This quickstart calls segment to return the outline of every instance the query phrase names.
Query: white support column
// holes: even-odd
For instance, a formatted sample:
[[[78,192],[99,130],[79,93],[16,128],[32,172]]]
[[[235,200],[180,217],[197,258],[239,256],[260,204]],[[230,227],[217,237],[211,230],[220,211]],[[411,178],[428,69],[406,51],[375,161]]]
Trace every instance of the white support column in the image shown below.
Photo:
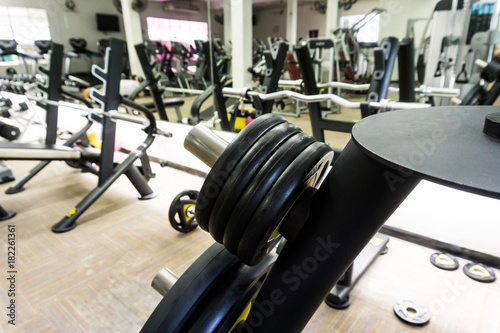
[[[141,66],[136,53],[135,46],[137,44],[143,43],[141,21],[139,13],[133,10],[131,4],[133,0],[121,0],[122,8],[122,14],[124,25],[127,44],[127,48],[128,52],[131,74],[135,75],[144,76]]]
[[[287,7],[286,30],[286,37],[290,45],[291,49],[297,41],[297,30],[298,8],[298,0],[287,0]]]
[[[251,87],[251,75],[247,69],[252,66],[252,45],[253,41],[252,26],[252,2],[244,0],[231,0],[231,22],[232,60],[232,71],[233,87],[238,88]]]
[[[229,41],[231,41],[231,25],[232,27],[231,20],[231,0],[224,0],[223,6],[224,24],[224,43],[227,47],[229,45]]]
[[[332,31],[336,30],[339,26],[339,18],[338,14],[339,14],[338,0],[327,0],[326,24],[326,37],[330,36]]]

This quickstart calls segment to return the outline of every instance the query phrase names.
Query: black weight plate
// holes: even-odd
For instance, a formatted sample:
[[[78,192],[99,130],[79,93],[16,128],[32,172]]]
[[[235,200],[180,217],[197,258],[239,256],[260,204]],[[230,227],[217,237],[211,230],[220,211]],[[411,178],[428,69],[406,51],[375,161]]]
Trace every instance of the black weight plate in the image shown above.
[[[203,299],[222,276],[235,266],[239,267],[242,263],[237,257],[231,254],[219,243],[214,243],[211,247],[206,250],[186,271],[172,287],[167,294],[158,305],[146,322],[141,331],[145,333],[154,332],[167,332],[172,333],[181,332],[181,329]]]
[[[304,150],[288,167],[276,182],[263,200],[251,218],[251,224],[249,224],[243,234],[238,246],[237,256],[244,262],[249,265],[254,265],[260,261],[276,243],[276,237],[270,238],[279,226],[280,223],[294,203],[307,187],[312,186],[321,178],[325,170],[330,165],[333,158],[333,153],[330,147],[323,143],[315,142]]]
[[[477,281],[482,282],[494,282],[496,278],[495,273],[493,269],[480,263],[467,263],[463,268],[464,273],[469,277]]]
[[[262,262],[255,266],[251,267],[243,264],[236,266],[222,276],[198,306],[182,330],[183,332],[204,333],[220,332],[225,333],[229,332],[234,325],[240,320],[245,320],[250,308],[248,304],[253,303],[276,259],[277,255],[274,254],[267,257]]]
[[[173,228],[178,231],[183,233],[187,233],[193,230],[197,227],[197,223],[195,218],[191,211],[192,210],[194,211],[196,200],[198,196],[198,192],[189,190],[182,192],[175,197],[172,202],[169,209],[169,221]]]
[[[251,147],[243,158],[239,162],[225,183],[218,197],[210,215],[209,226],[210,233],[217,242],[222,243],[227,221],[231,213],[234,206],[244,190],[253,177],[260,169],[279,146],[291,136],[302,131],[297,126],[289,123],[281,123],[266,133]]]
[[[230,175],[233,168],[257,140],[269,130],[275,126],[286,121],[283,117],[273,114],[269,114],[260,117],[253,121],[240,132],[238,136],[229,144],[221,155],[217,160],[208,175],[200,191],[195,210],[195,217],[200,227],[205,231],[209,231],[209,219],[212,208],[225,182]]]
[[[484,87],[480,84],[476,84],[466,95],[463,99],[460,105],[476,105],[479,101],[486,93],[486,91]]]
[[[494,57],[481,72],[481,78],[485,79],[488,82],[492,82],[497,79],[497,77],[500,73],[500,58],[498,57]]]
[[[406,323],[413,325],[423,325],[427,323],[430,319],[430,314],[428,310],[424,307],[415,303],[414,301],[408,300],[404,300],[396,303],[393,308],[394,312],[397,316],[399,318]]]
[[[442,269],[447,270],[455,270],[459,267],[459,263],[456,257],[453,256],[449,254],[439,252],[435,252],[437,253],[432,254],[430,258],[431,263],[435,266]]]
[[[300,133],[293,136],[282,145],[264,165],[248,186],[234,207],[229,218],[224,235],[223,242],[230,253],[237,254],[239,242],[248,224],[253,213],[276,181],[294,159],[307,147],[316,141],[313,137],[304,133]]]

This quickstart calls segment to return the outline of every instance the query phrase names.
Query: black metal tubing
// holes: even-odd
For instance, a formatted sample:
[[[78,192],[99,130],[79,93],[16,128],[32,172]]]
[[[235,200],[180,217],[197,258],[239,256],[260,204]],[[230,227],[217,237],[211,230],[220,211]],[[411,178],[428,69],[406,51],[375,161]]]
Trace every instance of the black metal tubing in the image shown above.
[[[314,95],[319,94],[319,90],[317,86],[314,72],[313,63],[309,51],[308,45],[306,41],[301,41],[293,48],[297,57],[297,60],[302,77],[305,93],[308,95]],[[330,121],[327,121],[322,118],[320,103],[308,103],[309,113],[312,127],[313,135],[318,141],[325,142],[324,130],[329,128]]]
[[[398,54],[399,44],[398,39],[391,37],[387,37],[381,40],[381,47],[374,49],[375,65],[373,73],[371,77],[370,86],[367,97],[367,102],[378,102],[385,98],[386,98],[388,91],[391,79],[396,58]]]
[[[48,100],[56,102],[60,100],[60,86],[62,74],[63,52],[63,45],[55,43],[52,43],[48,68],[39,65],[38,70],[47,77],[47,85],[37,84],[37,88],[41,90],[45,93]],[[49,104],[43,106],[46,111],[46,137],[45,142],[48,144],[55,144],[57,137],[58,110],[58,106]]]
[[[400,43],[398,54],[398,64],[399,86],[399,101],[404,102],[415,102],[415,71],[414,52],[415,54],[414,46],[414,42],[412,38],[404,38]]]
[[[219,117],[221,120],[221,126],[222,130],[227,131],[232,131],[228,118],[227,113],[224,97],[222,91],[223,87],[219,77],[219,69],[214,60],[214,63],[212,63],[210,55],[213,55],[213,59],[215,59],[215,55],[211,52],[210,45],[208,41],[202,43],[203,51],[205,55],[205,60],[210,71],[211,82],[213,87],[213,92],[214,104],[215,110],[219,112]]]
[[[262,89],[262,93],[271,93],[276,91],[278,87],[278,84],[285,61],[287,52],[290,46],[285,42],[280,42],[273,45],[270,51],[268,50],[263,52],[266,62],[266,68],[265,75],[261,89]],[[263,114],[272,112],[274,101],[264,101],[262,104],[262,112]]]
[[[158,87],[157,83],[159,79],[160,75],[159,74],[155,75],[153,69],[157,62],[150,63],[149,58],[146,47],[143,43],[135,45],[136,52],[145,76],[147,84],[150,89],[156,109],[158,112],[161,120],[169,121],[163,102],[162,94]]]
[[[316,195],[311,208],[311,213],[302,231],[293,243],[288,242],[281,253],[254,303],[270,305],[269,313],[262,313],[258,310],[263,307],[253,307],[246,321],[247,329],[240,332],[301,332],[325,297],[369,241],[378,230],[419,182],[418,177],[409,177],[395,190],[391,189],[385,178],[385,173],[392,170],[370,158],[351,140],[333,167],[332,171]],[[364,208],[359,210],[359,203],[363,203]]]
[[[418,245],[437,250],[442,252],[449,253],[464,259],[470,260],[475,262],[479,262],[494,268],[500,269],[500,257],[482,252],[445,242],[398,228],[386,225],[383,225],[379,232],[389,236],[398,238]]]
[[[190,113],[191,115],[191,121],[192,125],[197,125],[200,121],[200,112],[202,104],[209,98],[211,97],[214,91],[215,87],[215,86],[211,85],[204,90],[202,94],[197,97],[193,102]]]
[[[308,103],[308,108],[312,126],[313,136],[319,141],[325,142],[324,130],[346,132],[350,133],[355,123],[356,122],[343,120],[325,119],[322,116],[320,102],[316,103]],[[303,81],[304,88],[307,95],[314,95],[319,94],[319,89],[317,86],[314,74],[313,62],[310,55],[308,45],[306,41],[302,41],[297,44],[294,49],[296,55]]]
[[[60,92],[62,96],[65,96],[78,101],[85,105],[87,108],[92,109],[93,107],[92,103],[83,97],[83,96],[66,91],[61,87],[61,92]]]
[[[102,93],[94,89],[91,92],[91,98],[98,101],[104,111],[110,111],[117,110],[120,103],[121,97],[119,93],[121,76],[121,61],[123,54],[124,42],[113,37],[110,41],[110,50],[107,54],[107,63],[104,70],[95,65],[93,68],[93,74],[103,82],[104,91]],[[102,143],[99,164],[99,176],[98,185],[100,186],[110,177],[113,172],[114,164],[114,154],[116,127],[116,123],[108,117],[102,117],[102,132],[101,137]]]

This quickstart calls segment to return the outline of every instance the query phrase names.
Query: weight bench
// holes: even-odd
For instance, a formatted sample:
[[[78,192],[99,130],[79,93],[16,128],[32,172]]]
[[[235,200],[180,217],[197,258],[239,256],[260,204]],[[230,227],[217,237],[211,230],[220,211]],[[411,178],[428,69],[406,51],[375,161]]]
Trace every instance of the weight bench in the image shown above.
[[[163,105],[165,108],[174,107],[175,109],[178,120],[178,122],[181,122],[183,117],[180,108],[184,103],[184,100],[176,98],[171,98],[167,99],[163,99]],[[149,109],[155,109],[156,106],[155,106],[154,102],[148,102],[150,103],[141,104],[144,106],[148,108]]]

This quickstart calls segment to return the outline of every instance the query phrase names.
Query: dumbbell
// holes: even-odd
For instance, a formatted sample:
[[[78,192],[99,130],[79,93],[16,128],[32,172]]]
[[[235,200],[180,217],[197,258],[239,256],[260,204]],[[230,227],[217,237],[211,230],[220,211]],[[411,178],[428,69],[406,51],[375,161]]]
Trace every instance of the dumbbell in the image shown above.
[[[237,256],[246,264],[252,266],[261,261],[274,247],[283,235],[287,240],[293,240],[301,230],[309,212],[309,207],[314,194],[328,174],[333,157],[333,151],[328,145],[317,141],[311,136],[302,132],[298,127],[287,122],[283,117],[273,114],[268,114],[258,118],[244,128],[234,140],[228,144],[201,124],[197,126],[186,136],[185,147],[212,168],[201,189],[195,207],[195,217],[201,228],[209,232],[216,241],[224,245],[229,252]]]
[[[16,140],[20,135],[20,131],[18,127],[4,123],[5,122],[0,122],[0,136],[9,140]]]
[[[7,99],[9,102],[5,104],[6,106],[0,108],[0,115],[5,118],[11,118],[12,114],[12,112],[20,112],[28,110],[29,108],[27,104],[23,102],[20,103],[16,106],[12,106],[12,102],[10,102],[10,99]]]

